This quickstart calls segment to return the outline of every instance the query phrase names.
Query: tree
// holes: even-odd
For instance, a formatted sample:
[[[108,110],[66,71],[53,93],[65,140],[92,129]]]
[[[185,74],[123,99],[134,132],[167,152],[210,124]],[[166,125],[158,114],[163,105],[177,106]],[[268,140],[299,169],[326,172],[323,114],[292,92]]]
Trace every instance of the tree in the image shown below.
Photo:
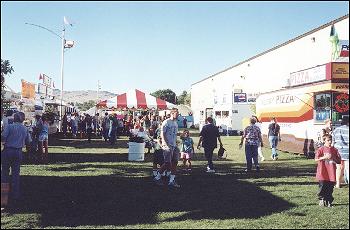
[[[150,94],[153,96],[161,99],[174,104],[178,104],[176,102],[176,95],[174,91],[173,93],[173,91],[169,89],[164,89],[166,90],[158,90]]]
[[[187,93],[187,91],[183,91],[181,95],[178,96],[177,104],[181,104],[190,105],[191,103],[191,94]]]
[[[84,111],[85,111],[96,105],[96,102],[93,100],[89,100],[88,102],[78,103],[75,104],[75,105],[79,110]]]
[[[11,66],[9,61],[1,59],[1,114],[3,111],[3,100],[5,92],[4,90],[5,88],[5,76],[14,72],[14,70],[12,66]]]

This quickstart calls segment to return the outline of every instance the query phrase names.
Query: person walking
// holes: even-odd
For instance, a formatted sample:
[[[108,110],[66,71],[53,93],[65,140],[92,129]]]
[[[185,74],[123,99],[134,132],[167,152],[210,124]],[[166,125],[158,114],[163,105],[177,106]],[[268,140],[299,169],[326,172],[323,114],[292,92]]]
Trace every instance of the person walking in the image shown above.
[[[86,123],[85,129],[87,133],[88,141],[88,143],[91,143],[92,131],[94,130],[94,126],[92,117],[88,114],[87,114],[85,118],[85,125]]]
[[[187,120],[185,116],[183,118],[183,126],[186,130],[187,128]]]
[[[68,125],[67,114],[64,114],[63,118],[62,119],[62,128],[63,136],[66,137],[68,128]]]
[[[324,146],[318,149],[315,155],[315,160],[317,163],[317,167],[316,178],[319,182],[319,194],[318,192],[319,205],[322,206],[331,207],[334,199],[332,195],[333,193],[334,187],[336,180],[336,164],[338,164],[342,161],[339,153],[337,149],[331,146],[332,142],[332,136],[327,133],[324,137]]]
[[[279,141],[281,141],[280,134],[280,127],[277,123],[277,120],[274,116],[271,120],[271,122],[268,127],[268,136],[270,145],[272,149],[272,154],[271,156],[272,160],[276,160],[278,159],[277,146]]]
[[[46,116],[44,114],[41,119],[42,119],[42,122],[40,126],[39,127],[38,146],[39,154],[39,161],[44,164],[47,164],[48,162],[48,136],[49,124]]]
[[[257,173],[260,169],[258,159],[258,149],[259,145],[263,148],[263,144],[261,135],[261,131],[259,127],[255,125],[256,121],[255,117],[251,117],[250,120],[250,125],[245,128],[243,134],[241,138],[241,143],[240,141],[239,147],[242,148],[243,142],[245,138],[245,149],[246,161],[247,167],[245,171],[250,172],[252,168],[252,162],[253,160]]]
[[[258,155],[260,158],[261,162],[265,160],[264,156],[263,156],[261,144],[259,144],[258,147]],[[252,117],[256,119],[256,123],[255,124],[258,128],[259,126],[260,132],[262,128],[262,125],[258,118],[256,117],[258,116],[253,115]]]
[[[102,128],[103,138],[106,143],[108,141],[108,137],[110,126],[110,120],[108,114],[108,112],[105,112],[105,115],[102,122]]]
[[[116,141],[117,135],[117,131],[118,123],[117,118],[115,113],[114,115],[110,115],[110,120],[109,131],[108,135],[110,142],[111,145],[114,145]]]
[[[341,184],[341,180],[342,176],[344,177],[344,181],[347,185],[349,182],[349,116],[343,116],[341,124],[343,124],[341,126],[336,128],[333,133],[333,144],[335,148],[337,148],[340,154],[341,158],[341,163],[336,165],[337,166],[336,173],[336,188],[340,188]]]
[[[191,159],[193,158],[194,148],[194,144],[193,140],[190,136],[190,134],[189,130],[185,129],[180,137],[180,138],[182,141],[181,157],[183,161],[183,166],[186,167],[186,162],[188,162],[187,171],[191,171],[192,170],[192,166]]]
[[[197,149],[200,149],[201,145],[201,143],[204,150],[205,156],[208,162],[207,168],[207,172],[211,173],[215,172],[212,158],[214,149],[217,148],[217,139],[222,147],[223,145],[220,137],[218,128],[213,124],[213,118],[209,117],[206,120],[206,125],[204,125],[199,135],[200,137],[197,147]]]
[[[4,148],[1,154],[1,183],[8,184],[4,186],[9,188],[10,178],[10,167],[12,176],[11,174],[12,179],[11,183],[10,200],[12,202],[13,208],[17,206],[21,196],[20,189],[20,167],[22,159],[22,149],[25,145],[29,148],[31,138],[27,128],[22,124],[25,119],[25,114],[22,112],[18,112],[14,114],[14,123],[7,126],[4,130],[1,135],[1,141],[4,142]]]
[[[178,111],[176,108],[172,108],[169,118],[163,121],[161,129],[161,136],[162,146],[164,157],[164,162],[154,178],[157,185],[162,185],[161,176],[165,170],[171,171],[170,177],[168,185],[170,187],[178,188],[181,186],[176,183],[175,178],[176,174],[176,170],[179,158],[179,154],[180,152],[176,144],[178,128],[177,119],[178,115]]]

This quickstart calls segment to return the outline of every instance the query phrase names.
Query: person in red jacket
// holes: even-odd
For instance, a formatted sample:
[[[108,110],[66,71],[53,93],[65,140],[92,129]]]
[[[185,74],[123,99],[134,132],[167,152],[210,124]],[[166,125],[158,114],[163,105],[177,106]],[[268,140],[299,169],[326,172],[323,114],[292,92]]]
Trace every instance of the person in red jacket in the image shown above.
[[[340,163],[341,159],[340,155],[337,149],[331,146],[332,142],[332,136],[328,134],[323,136],[324,146],[320,147],[317,152],[315,156],[315,161],[318,162],[316,176],[316,178],[319,182],[319,190],[318,197],[320,206],[332,207],[332,203],[335,198],[332,196],[335,183],[336,183],[336,164]]]

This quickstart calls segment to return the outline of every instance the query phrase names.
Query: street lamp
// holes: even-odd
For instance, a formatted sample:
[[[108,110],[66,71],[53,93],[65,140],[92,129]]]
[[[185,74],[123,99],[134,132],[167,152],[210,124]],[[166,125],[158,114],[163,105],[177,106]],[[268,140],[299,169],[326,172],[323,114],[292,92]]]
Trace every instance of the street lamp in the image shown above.
[[[59,37],[61,40],[62,45],[61,50],[62,55],[61,56],[61,91],[60,110],[59,130],[60,131],[61,131],[61,127],[63,114],[63,92],[64,66],[64,53],[65,49],[70,48],[72,48],[74,45],[74,41],[70,41],[65,39],[65,29],[66,31],[65,25],[69,24],[70,25],[72,26],[72,24],[68,23],[68,22],[64,16],[63,25],[62,36],[61,36],[49,29],[40,25],[38,25],[30,23],[26,23],[24,24],[35,26],[46,30]]]

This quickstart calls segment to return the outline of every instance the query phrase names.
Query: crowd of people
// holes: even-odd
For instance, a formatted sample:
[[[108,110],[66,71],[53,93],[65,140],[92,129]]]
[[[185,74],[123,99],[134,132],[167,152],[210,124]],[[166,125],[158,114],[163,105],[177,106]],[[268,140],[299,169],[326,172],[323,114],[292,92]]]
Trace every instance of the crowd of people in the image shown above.
[[[153,179],[158,186],[167,183],[169,187],[181,187],[175,180],[178,163],[181,157],[185,171],[192,172],[192,160],[194,152],[194,143],[189,130],[185,129],[180,136],[181,144],[177,141],[178,129],[177,119],[179,114],[177,109],[172,109],[168,116],[162,117],[150,114],[137,116],[127,115],[121,117],[114,114],[105,113],[103,117],[98,113],[94,116],[73,114],[65,114],[62,121],[62,132],[65,137],[70,136],[74,138],[86,138],[89,143],[94,134],[114,146],[119,135],[128,135],[130,139],[138,137],[142,139],[149,151],[154,148],[153,159]],[[22,148],[26,145],[30,157],[39,163],[48,164],[48,118],[44,115],[36,114],[30,127],[23,125],[24,115],[21,111],[14,114],[9,113],[3,120],[2,142],[4,143],[4,149],[2,157],[2,183],[10,183],[9,168],[12,172],[12,179],[13,197],[16,201],[19,196],[19,170],[22,159]],[[334,199],[332,195],[334,187],[339,188],[345,183],[349,182],[349,117],[344,115],[341,126],[333,129],[331,120],[326,120],[325,126],[319,133],[315,158],[317,165],[316,177],[319,182],[319,191],[318,196],[320,206],[331,207]],[[256,172],[260,172],[259,157],[262,162],[265,158],[262,152],[263,143],[261,131],[261,124],[256,116],[251,116],[249,125],[244,129],[239,146],[241,149],[244,143],[244,150],[246,158],[246,173],[251,172],[254,164]],[[207,161],[206,173],[215,173],[213,158],[214,151],[218,146],[223,147],[218,127],[215,126],[212,117],[207,117],[206,123],[200,131],[197,149],[204,148],[204,154]],[[281,130],[276,118],[272,118],[268,128],[268,139],[271,149],[271,160],[278,160],[277,146],[281,139]]]

